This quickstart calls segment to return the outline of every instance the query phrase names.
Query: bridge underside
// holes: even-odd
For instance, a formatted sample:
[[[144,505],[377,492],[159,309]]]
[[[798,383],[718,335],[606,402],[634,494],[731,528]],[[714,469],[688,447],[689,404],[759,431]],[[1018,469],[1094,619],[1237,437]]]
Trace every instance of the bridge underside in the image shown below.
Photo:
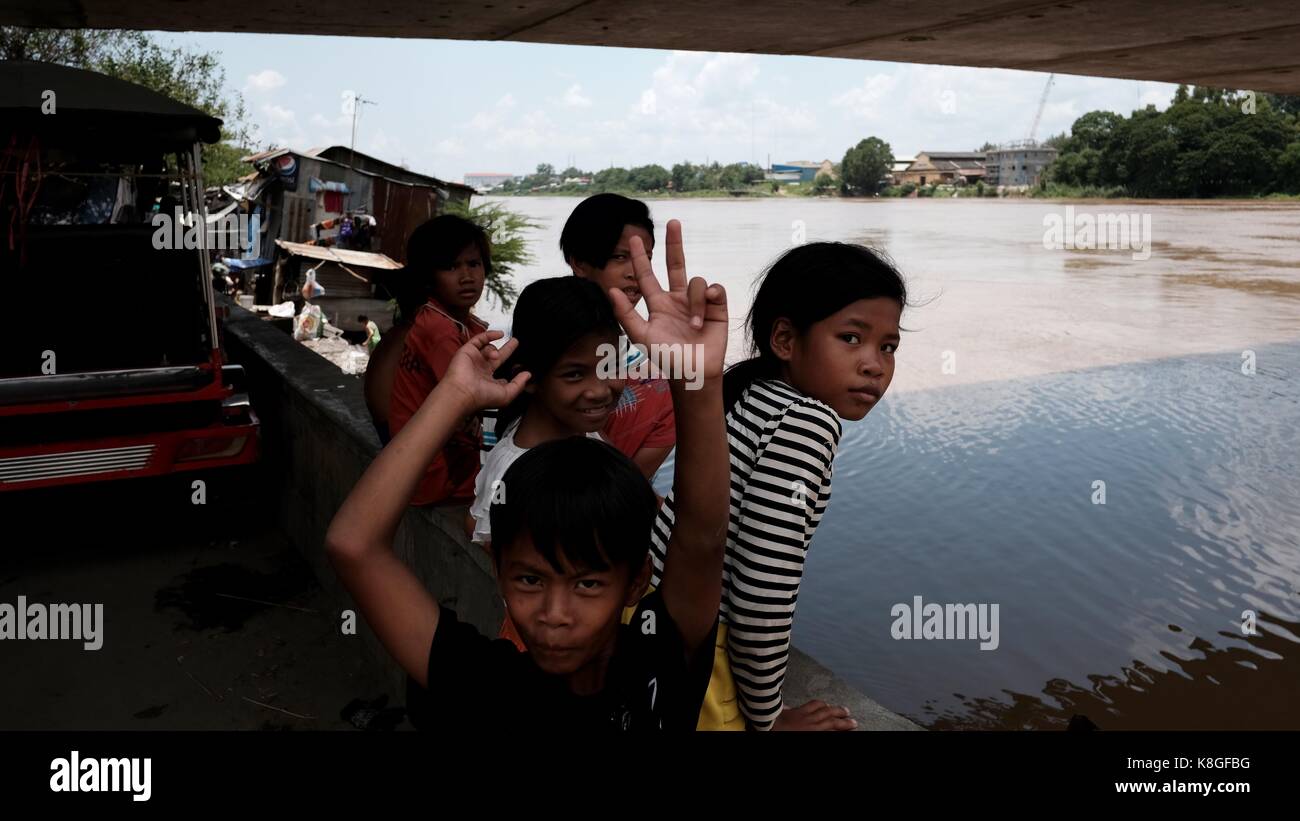
[[[0,9],[0,24],[49,27],[242,32],[505,41],[803,55],[1017,69],[1173,82],[1300,94],[1300,13],[1292,0],[1258,0],[1249,3],[1202,0],[1071,0],[1067,2],[956,0],[676,0],[661,3],[620,0],[440,0],[256,0],[125,2],[118,0],[7,0]]]

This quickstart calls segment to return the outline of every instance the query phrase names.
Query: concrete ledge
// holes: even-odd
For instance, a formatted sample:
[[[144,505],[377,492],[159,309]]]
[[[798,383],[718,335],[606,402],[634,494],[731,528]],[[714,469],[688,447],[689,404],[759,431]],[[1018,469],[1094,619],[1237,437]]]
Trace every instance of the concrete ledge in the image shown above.
[[[230,362],[244,365],[253,406],[261,421],[264,459],[281,529],[310,565],[322,586],[342,609],[355,609],[324,554],[323,545],[328,524],[380,447],[364,403],[361,377],[349,375],[252,313],[227,302],[231,315],[224,322],[224,343]],[[461,524],[466,509],[409,509],[398,530],[394,548],[439,601],[455,609],[459,617],[490,636],[499,629],[503,611],[488,555],[465,538]],[[792,654],[786,685],[787,702],[798,705],[811,698],[847,705],[863,730],[920,729],[917,725],[869,700],[797,649]],[[404,693],[405,675],[360,618],[357,631],[373,661],[381,666],[395,693]]]

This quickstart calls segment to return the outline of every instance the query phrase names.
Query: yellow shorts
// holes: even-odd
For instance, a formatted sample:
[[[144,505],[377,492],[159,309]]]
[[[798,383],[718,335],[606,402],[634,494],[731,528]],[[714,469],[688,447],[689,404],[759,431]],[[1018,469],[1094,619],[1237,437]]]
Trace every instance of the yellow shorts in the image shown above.
[[[697,730],[704,731],[744,731],[747,726],[739,708],[738,696],[733,679],[726,647],[727,625],[719,623],[717,632],[712,673],[701,709]],[[624,624],[629,623],[636,609],[628,607],[624,609],[622,620]]]

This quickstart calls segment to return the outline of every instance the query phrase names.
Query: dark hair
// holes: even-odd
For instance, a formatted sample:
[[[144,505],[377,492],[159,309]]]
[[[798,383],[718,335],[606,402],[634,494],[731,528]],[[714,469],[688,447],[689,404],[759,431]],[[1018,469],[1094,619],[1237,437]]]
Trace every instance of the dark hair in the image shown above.
[[[473,222],[455,215],[444,214],[423,223],[414,230],[408,239],[406,266],[423,274],[437,270],[445,270],[454,266],[457,257],[470,245],[476,245],[482,257],[485,274],[490,274],[492,270],[489,238],[482,228]]]
[[[403,322],[410,322],[432,292],[433,283],[432,272],[452,268],[457,257],[470,245],[476,245],[482,258],[485,276],[491,275],[492,267],[489,241],[483,229],[469,220],[453,215],[442,215],[420,224],[407,239],[407,262],[401,269],[378,272],[373,281],[382,286],[398,304],[398,311]]]
[[[523,289],[514,307],[511,335],[518,340],[518,345],[508,361],[498,369],[497,377],[510,378],[521,370],[527,370],[534,382],[541,381],[570,347],[589,334],[605,332],[617,337],[621,330],[608,298],[598,284],[572,275],[536,280]],[[499,411],[495,429],[499,438],[504,435],[513,422],[523,416],[530,395],[525,391],[512,403]]]
[[[638,570],[648,554],[652,526],[658,511],[657,499],[649,482],[629,458],[607,443],[576,435],[546,442],[525,452],[509,466],[502,478],[503,500],[490,506],[491,550],[499,563],[502,551],[526,531],[540,555],[558,572],[560,552],[573,565],[594,570],[623,566]]]
[[[900,272],[883,254],[861,245],[836,242],[812,242],[790,249],[771,264],[761,277],[747,321],[750,349],[755,355],[728,368],[724,376],[724,405],[728,410],[738,401],[746,388],[758,380],[778,377],[781,363],[770,347],[771,330],[778,318],[787,318],[798,333],[802,334],[813,324],[859,300],[885,297],[897,301],[902,308],[907,306],[906,286]]]
[[[626,226],[632,225],[644,228],[653,238],[654,224],[647,206],[644,202],[613,193],[600,193],[584,199],[573,211],[564,226],[559,243],[566,262],[571,259],[602,269],[608,262]]]
[[[362,315],[358,315],[357,320],[359,322],[364,323],[368,321],[368,316],[364,314],[360,314]]]

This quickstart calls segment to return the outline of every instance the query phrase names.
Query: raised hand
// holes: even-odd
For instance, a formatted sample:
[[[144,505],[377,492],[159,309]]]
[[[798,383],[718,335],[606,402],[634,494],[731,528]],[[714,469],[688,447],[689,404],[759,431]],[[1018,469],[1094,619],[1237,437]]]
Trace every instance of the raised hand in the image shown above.
[[[494,371],[513,353],[519,342],[513,337],[499,349],[489,343],[505,335],[499,331],[489,331],[475,336],[459,349],[451,359],[442,384],[460,391],[475,410],[506,406],[519,395],[530,376],[526,370],[518,374],[510,381],[494,378]]]
[[[648,347],[654,360],[654,345],[699,345],[702,355],[696,359],[705,379],[719,378],[722,373],[728,335],[728,316],[725,290],[718,284],[709,285],[700,276],[688,280],[680,221],[670,220],[666,230],[666,255],[669,289],[664,290],[654,275],[640,238],[633,235],[629,243],[632,262],[639,289],[646,301],[650,318],[642,319],[622,289],[610,289],[609,294],[616,314],[631,341]],[[669,378],[680,378],[681,374],[670,374]]]

